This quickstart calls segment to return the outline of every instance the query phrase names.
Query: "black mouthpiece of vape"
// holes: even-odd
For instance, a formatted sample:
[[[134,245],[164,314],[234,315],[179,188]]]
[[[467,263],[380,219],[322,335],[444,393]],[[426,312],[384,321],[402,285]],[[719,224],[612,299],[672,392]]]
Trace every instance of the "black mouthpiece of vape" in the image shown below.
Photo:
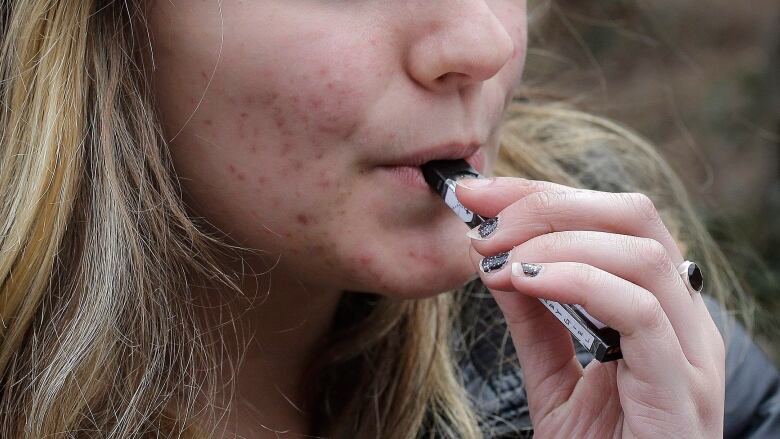
[[[421,167],[425,179],[428,184],[462,220],[471,228],[475,227],[485,221],[485,219],[462,206],[455,195],[455,181],[461,178],[484,178],[469,163],[464,160],[461,159],[457,160],[436,160],[425,163]]]

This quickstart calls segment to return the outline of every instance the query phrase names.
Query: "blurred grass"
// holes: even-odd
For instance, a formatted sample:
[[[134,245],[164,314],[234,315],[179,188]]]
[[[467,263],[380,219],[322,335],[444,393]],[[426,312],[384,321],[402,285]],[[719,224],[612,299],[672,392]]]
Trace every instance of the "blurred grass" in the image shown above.
[[[780,2],[773,0],[754,0],[749,3],[717,0],[704,3],[687,0],[658,0],[653,2],[621,0],[560,0],[556,1],[530,1],[531,37],[525,80],[531,86],[553,87],[596,112],[623,122],[654,142],[682,177],[706,225],[745,280],[746,289],[756,300],[755,339],[780,366],[780,219],[780,120]]]

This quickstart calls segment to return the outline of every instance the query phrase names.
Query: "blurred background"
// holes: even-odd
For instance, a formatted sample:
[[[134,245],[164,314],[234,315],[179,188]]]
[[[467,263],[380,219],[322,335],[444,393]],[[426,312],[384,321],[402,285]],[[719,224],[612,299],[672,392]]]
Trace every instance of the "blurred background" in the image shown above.
[[[743,276],[747,292],[757,300],[753,337],[780,367],[780,177],[780,0],[753,0],[749,2],[672,0],[641,1],[633,0],[558,0],[554,1],[529,1],[530,40],[525,83],[550,86],[597,114],[612,118],[635,130],[654,143],[687,184],[688,191],[712,234]]]

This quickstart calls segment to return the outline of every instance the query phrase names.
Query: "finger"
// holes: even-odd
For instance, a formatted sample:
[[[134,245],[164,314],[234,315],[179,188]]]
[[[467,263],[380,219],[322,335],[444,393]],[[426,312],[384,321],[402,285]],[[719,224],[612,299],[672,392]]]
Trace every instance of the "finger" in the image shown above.
[[[456,196],[459,202],[469,209],[476,208],[475,212],[486,217],[492,217],[511,204],[524,197],[534,192],[547,191],[555,192],[576,191],[594,192],[587,189],[575,188],[555,183],[539,180],[533,180],[515,177],[492,177],[483,179],[463,179],[456,181]],[[471,188],[463,185],[475,180],[486,183],[488,185]]]
[[[692,367],[686,360],[678,339],[667,317],[655,296],[648,291],[630,282],[587,264],[572,262],[540,263],[542,270],[534,277],[523,276],[521,269],[518,276],[511,276],[512,283],[518,292],[563,303],[580,304],[593,316],[621,333],[621,349],[625,363],[637,379],[669,388],[684,385],[681,376],[690,376]],[[672,367],[675,373],[662,373]]]
[[[547,234],[533,238],[511,249],[506,264],[511,267],[512,262],[534,261],[547,262],[576,262],[585,263],[615,275],[643,288],[655,295],[668,318],[690,363],[698,367],[706,367],[712,360],[717,345],[703,342],[717,329],[706,307],[693,302],[683,281],[662,245],[655,240],[633,236],[591,231],[567,231]],[[482,281],[489,287],[504,289],[512,285],[509,272],[504,271]]]
[[[482,281],[488,288],[509,291],[513,290],[535,297],[548,299],[563,303],[580,304],[593,316],[620,333],[624,358],[633,356],[635,360],[626,360],[629,366],[641,367],[635,358],[642,358],[657,366],[665,361],[667,366],[680,363],[680,358],[687,365],[682,349],[671,325],[659,302],[652,293],[630,282],[587,264],[575,262],[535,262],[543,268],[536,277],[524,276],[521,269],[512,275],[512,266],[520,263],[508,262],[487,273],[480,270]],[[507,319],[517,320],[518,316],[509,315]],[[472,258],[477,253],[472,250]]]
[[[494,231],[485,238],[472,234],[472,244],[477,251],[485,256],[499,253],[536,236],[559,231],[582,230],[601,231],[654,239],[663,245],[675,267],[684,260],[677,244],[665,226],[652,201],[646,195],[639,193],[614,193],[594,191],[577,191],[545,192],[532,193],[508,206],[496,215],[497,221]],[[486,191],[483,195],[486,200],[493,196]],[[478,207],[476,203],[472,205],[463,205],[469,209]]]
[[[526,186],[554,188],[555,192],[543,191],[534,192],[512,204],[496,215],[498,222],[493,232],[485,239],[472,238],[472,244],[479,253],[488,256],[507,250],[533,237],[558,231],[584,230],[609,232],[653,239],[662,244],[675,268],[684,260],[677,243],[669,232],[650,198],[640,193],[616,193],[582,190],[565,190],[566,186],[514,178],[504,178],[496,182],[496,192],[512,192],[518,195]],[[687,297],[694,303],[694,308],[699,315],[708,315],[706,305],[700,294]],[[490,199],[494,191],[482,191],[481,196],[486,200]],[[466,208],[475,208],[470,205]]]

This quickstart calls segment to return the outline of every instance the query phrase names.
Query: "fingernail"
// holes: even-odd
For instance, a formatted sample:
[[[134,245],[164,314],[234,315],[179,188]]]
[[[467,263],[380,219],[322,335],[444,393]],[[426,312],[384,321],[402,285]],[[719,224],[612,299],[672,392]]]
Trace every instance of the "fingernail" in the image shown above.
[[[494,233],[497,227],[499,221],[498,217],[488,219],[478,226],[472,229],[467,232],[466,236],[479,240],[484,240]]]
[[[514,262],[511,268],[512,275],[516,277],[533,277],[537,276],[542,269],[542,265],[530,263]]]
[[[456,184],[464,187],[471,190],[485,187],[493,183],[493,178],[464,178],[456,181]]]
[[[487,273],[499,270],[505,266],[508,260],[509,256],[509,252],[503,252],[496,255],[490,256],[483,258],[480,262],[480,267],[483,273]]]

